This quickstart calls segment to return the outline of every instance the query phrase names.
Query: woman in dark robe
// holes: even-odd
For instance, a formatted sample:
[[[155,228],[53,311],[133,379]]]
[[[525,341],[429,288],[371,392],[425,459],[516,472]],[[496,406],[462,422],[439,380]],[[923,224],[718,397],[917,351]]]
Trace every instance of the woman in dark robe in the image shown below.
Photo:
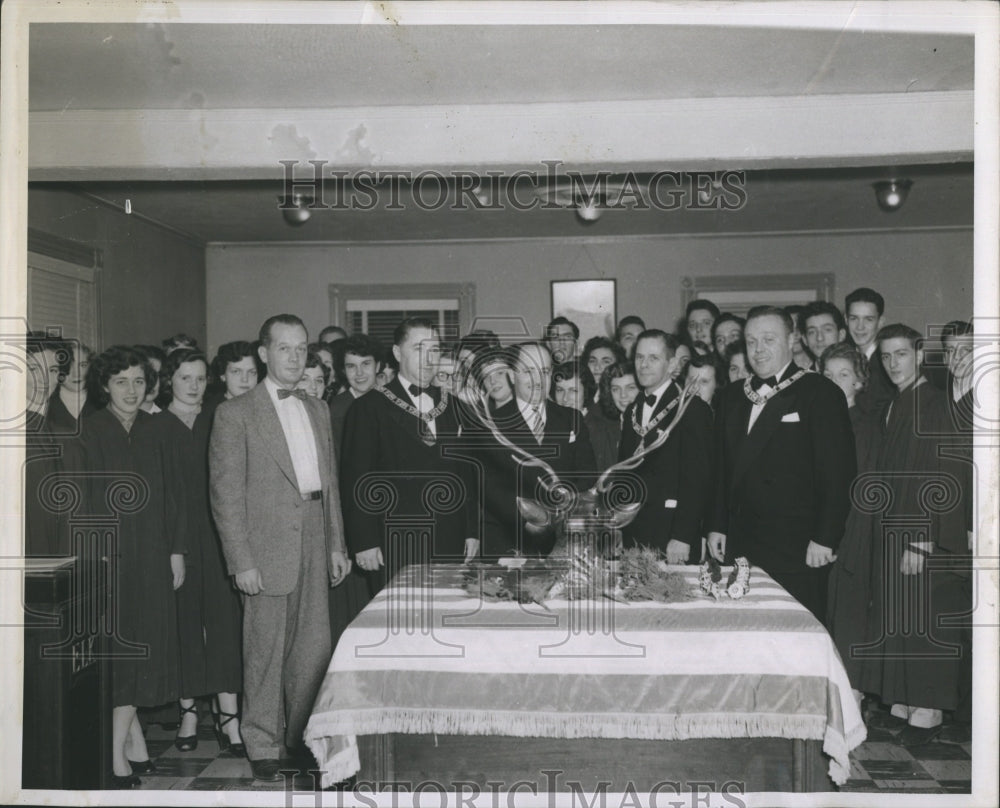
[[[181,460],[180,477],[177,481],[185,486],[188,555],[186,584],[177,592],[176,599],[180,647],[180,697],[181,723],[174,743],[180,751],[193,751],[198,745],[197,731],[198,717],[195,698],[211,695],[215,731],[220,748],[245,757],[245,749],[240,732],[237,695],[242,689],[241,627],[242,617],[239,597],[225,569],[220,542],[215,532],[210,513],[208,471],[208,449],[214,406],[204,404],[208,373],[207,358],[197,349],[177,348],[168,355],[161,371],[161,393],[157,403],[164,410],[153,417],[163,422],[164,430],[178,450]]]
[[[222,401],[237,397],[251,390],[265,374],[254,343],[243,341],[234,341],[221,345],[210,367],[212,378],[205,399],[206,404],[216,405]]]
[[[861,662],[853,657],[852,647],[868,641],[868,620],[872,597],[872,517],[853,504],[845,525],[845,532],[828,580],[827,626],[840,654],[859,705],[863,695],[860,684]],[[878,437],[879,414],[856,405],[857,396],[865,389],[868,379],[867,361],[857,348],[848,343],[838,343],[827,348],[820,358],[820,371],[840,387],[846,398],[854,436],[859,476],[871,470],[874,460],[870,452]]]
[[[126,346],[114,346],[97,357],[88,371],[88,387],[97,404],[105,405],[82,420],[79,464],[91,474],[88,493],[90,513],[101,514],[118,503],[117,546],[106,553],[114,561],[110,602],[117,623],[114,656],[111,665],[113,710],[112,719],[112,784],[117,788],[135,788],[142,781],[132,772],[152,770],[136,706],[158,706],[179,696],[178,639],[174,592],[184,584],[187,530],[183,520],[186,510],[179,458],[161,421],[140,410],[147,390],[154,386],[152,367],[142,354]]]
[[[899,391],[882,418],[882,438],[874,459],[880,507],[872,520],[872,596],[860,689],[878,695],[883,703],[892,706],[890,715],[908,724],[899,738],[904,745],[926,744],[940,731],[945,711],[954,711],[959,703],[962,674],[962,616],[972,607],[968,565],[967,511],[963,498],[971,495],[971,464],[941,448],[957,444],[944,393],[929,383],[921,373],[920,332],[899,324],[884,327],[878,334],[878,350],[889,377]],[[873,500],[862,491],[857,498],[863,502]]]
[[[66,360],[60,365],[60,383],[56,390],[52,392],[46,412],[49,431],[54,435],[70,436],[78,434],[80,421],[96,409],[86,393],[86,376],[95,351],[83,344],[66,344],[72,348],[67,351]]]

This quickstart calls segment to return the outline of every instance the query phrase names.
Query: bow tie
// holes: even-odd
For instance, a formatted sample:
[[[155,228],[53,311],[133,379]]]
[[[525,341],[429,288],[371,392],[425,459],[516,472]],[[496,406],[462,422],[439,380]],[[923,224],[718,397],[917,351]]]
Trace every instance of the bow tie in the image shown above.
[[[413,383],[408,385],[407,389],[412,396],[416,399],[422,394],[428,395],[436,406],[440,401],[440,388],[432,386],[425,387],[421,387]]]
[[[426,394],[430,395],[431,391],[429,387],[419,387],[418,385],[410,383],[408,387],[408,390],[413,397],[418,397],[422,394]]]
[[[282,400],[287,398],[293,396],[301,400],[305,400],[307,396],[306,391],[299,389],[291,389],[279,388],[277,391],[278,400]]]
[[[756,391],[766,384],[773,388],[778,387],[778,381],[774,375],[763,379],[759,377],[755,376],[751,379],[751,388]]]
[[[642,399],[646,406],[652,408],[656,404],[657,398],[655,395],[650,394],[648,395],[644,395]]]

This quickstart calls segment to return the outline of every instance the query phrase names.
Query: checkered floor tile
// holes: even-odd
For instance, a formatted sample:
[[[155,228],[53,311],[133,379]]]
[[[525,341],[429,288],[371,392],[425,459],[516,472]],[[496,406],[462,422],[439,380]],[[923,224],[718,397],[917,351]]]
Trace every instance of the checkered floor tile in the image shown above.
[[[885,729],[870,727],[867,740],[852,752],[850,778],[841,790],[846,792],[969,793],[971,786],[971,743],[946,743],[935,740],[920,746],[904,747],[899,740],[901,728]],[[204,715],[198,731],[198,749],[183,753],[172,745],[176,730],[151,723],[147,728],[147,746],[156,766],[156,772],[142,775],[142,789],[203,791],[210,790],[285,790],[284,779],[271,783],[258,782],[253,779],[248,760],[220,751],[208,715]],[[301,773],[293,779],[296,792],[315,789],[313,778],[304,773],[315,763],[287,760],[282,764]],[[872,710],[882,716],[887,714],[881,710]]]

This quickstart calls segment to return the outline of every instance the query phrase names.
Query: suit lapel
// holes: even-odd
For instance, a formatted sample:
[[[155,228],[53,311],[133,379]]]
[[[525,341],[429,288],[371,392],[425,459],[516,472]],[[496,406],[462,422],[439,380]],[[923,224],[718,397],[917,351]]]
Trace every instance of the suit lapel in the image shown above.
[[[253,395],[254,415],[259,435],[263,444],[273,456],[279,468],[294,486],[298,487],[297,481],[284,432],[269,392],[263,382],[245,395]]]
[[[790,389],[771,398],[765,405],[749,434],[745,434],[746,426],[749,421],[751,402],[743,396],[747,406],[745,411],[746,417],[740,420],[744,436],[736,455],[733,478],[734,482],[738,481],[753,465],[760,453],[765,447],[784,416],[791,410],[796,398]]]
[[[309,417],[314,436],[314,441],[317,448],[321,486],[324,491],[329,483],[330,485],[329,471],[332,467],[332,460],[329,454],[330,450],[329,441],[322,439],[326,434],[321,418],[329,419],[329,407],[324,402],[322,406],[312,406],[313,402],[307,399],[304,403]]]

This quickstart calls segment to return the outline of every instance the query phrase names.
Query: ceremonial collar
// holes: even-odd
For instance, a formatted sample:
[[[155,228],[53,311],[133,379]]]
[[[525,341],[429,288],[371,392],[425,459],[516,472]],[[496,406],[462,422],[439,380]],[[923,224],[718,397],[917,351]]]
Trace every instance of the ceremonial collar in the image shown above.
[[[641,439],[652,430],[656,428],[660,423],[680,402],[681,397],[679,394],[674,396],[672,400],[643,427],[638,422],[637,415],[640,399],[633,405],[631,415],[631,424],[633,429]],[[657,397],[657,404],[664,391],[662,389]]]
[[[763,405],[771,398],[791,385],[803,376],[810,371],[800,368],[799,369],[772,388],[766,394],[753,390],[750,376],[744,380],[743,391],[747,398],[755,405]],[[777,375],[778,378],[785,373],[792,364],[790,361]]]

